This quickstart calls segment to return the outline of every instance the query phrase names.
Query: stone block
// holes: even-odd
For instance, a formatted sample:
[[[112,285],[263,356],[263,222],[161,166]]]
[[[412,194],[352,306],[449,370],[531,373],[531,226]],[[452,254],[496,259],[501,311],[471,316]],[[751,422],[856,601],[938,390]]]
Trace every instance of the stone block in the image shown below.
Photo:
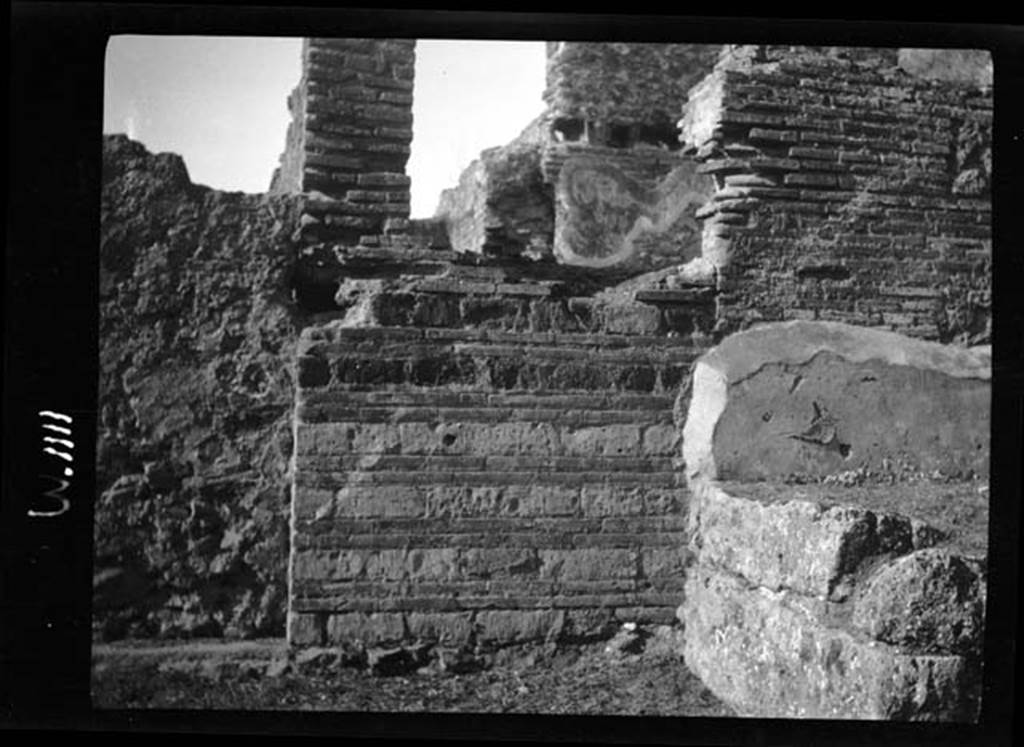
[[[566,454],[584,456],[618,456],[637,455],[640,445],[640,427],[632,425],[618,424],[612,425],[583,428],[563,433],[562,444]]]
[[[852,571],[864,557],[876,551],[875,516],[866,510],[844,507],[824,507],[816,502],[799,500],[776,503],[763,503],[757,500],[732,496],[716,484],[691,484],[692,494],[689,517],[692,542],[702,561],[723,567],[755,584],[774,590],[792,589],[806,594],[824,596],[829,594],[842,574]]]
[[[477,637],[480,641],[501,645],[540,640],[554,640],[560,635],[565,623],[565,612],[561,610],[484,610],[476,614]]]
[[[315,613],[308,613],[288,612],[288,629],[287,636],[289,644],[293,646],[318,646],[323,644],[324,628],[320,615]]]
[[[633,304],[621,304],[605,306],[602,311],[603,327],[608,334],[648,335],[658,334],[661,328],[661,313],[656,307],[640,303]]]
[[[530,498],[531,502],[539,501],[542,507],[543,514],[550,516],[569,516],[576,515],[580,509],[580,490],[574,487],[560,486],[534,486],[530,492]]]
[[[334,518],[391,518],[424,516],[426,509],[426,494],[416,486],[400,485],[363,486],[352,485],[338,489],[335,493],[330,509],[321,509],[322,514],[330,513]]]
[[[646,487],[642,493],[644,512],[650,516],[666,515],[685,516],[689,500],[689,490],[681,487],[663,488]]]
[[[417,454],[448,453],[452,454],[465,453],[461,450],[453,449],[448,445],[448,432],[442,433],[432,423],[424,422],[403,422],[397,426],[399,450],[404,454]]]
[[[854,603],[853,624],[875,639],[921,653],[979,653],[982,642],[985,606],[985,579],[960,557],[940,549],[925,549],[899,558],[875,572],[857,595]]]
[[[370,646],[401,641],[406,637],[406,628],[403,615],[398,613],[342,613],[328,615],[326,627],[326,643],[331,644],[340,644],[357,642]]]
[[[641,453],[646,456],[674,456],[678,454],[681,446],[681,437],[677,426],[665,424],[650,426],[644,429],[641,449]]]
[[[637,578],[638,572],[636,551],[629,549],[588,548],[571,550],[540,550],[539,554],[542,564],[540,571],[541,578],[564,581],[595,581],[617,579],[625,580]]]
[[[406,576],[413,580],[438,580],[443,581],[452,580],[457,574],[457,559],[458,551],[453,548],[418,548],[405,551],[404,560],[404,567]]]
[[[688,578],[680,617],[685,627],[685,662],[717,696],[746,717],[949,721],[974,721],[979,713],[981,676],[978,666],[962,656],[909,655],[885,644],[867,640],[820,621],[821,608],[815,601],[791,592],[752,588],[734,576],[697,565]]]
[[[525,422],[505,422],[478,429],[471,436],[473,453],[486,454],[552,455],[558,452],[558,431],[549,424]]]
[[[379,582],[408,580],[451,581],[457,574],[457,550],[453,548],[371,549],[348,549],[337,550],[301,550],[294,554],[293,577],[303,579],[333,581],[368,579]]]
[[[299,520],[310,519],[326,511],[330,511],[334,501],[335,491],[328,489],[311,487],[300,485],[294,485],[292,493],[292,498],[295,515]]]
[[[695,363],[691,398],[683,433],[683,452],[689,477],[749,480],[783,479],[795,473],[820,477],[839,471],[862,468],[880,469],[889,454],[899,453],[924,473],[988,475],[991,357],[987,350],[954,348],[893,333],[830,322],[791,321],[758,326],[730,336]]]
[[[598,485],[584,485],[581,491],[581,507],[584,515],[590,517],[619,516],[630,516],[643,515],[645,511],[645,496],[643,490],[626,486]]]
[[[473,632],[472,613],[453,613],[411,612],[406,615],[406,622],[409,633],[412,637],[422,640],[434,641],[447,646],[462,646],[468,642]]]
[[[296,579],[310,579],[323,580],[354,577],[359,573],[362,567],[361,562],[350,564],[351,558],[345,557],[346,562],[342,565],[337,552],[310,550],[298,550],[292,553],[292,576]]]
[[[351,449],[352,440],[357,427],[367,427],[352,423],[298,423],[295,429],[296,439],[295,452],[301,455],[334,454],[348,453]]]
[[[462,551],[461,560],[461,571],[467,576],[485,578],[519,576],[535,576],[540,566],[540,562],[535,551],[527,548],[468,548]]]
[[[402,443],[405,453],[439,453],[487,456],[502,455],[553,455],[559,452],[559,440],[558,429],[547,423],[531,422],[527,420],[488,423],[470,422],[454,422],[445,417],[445,421],[435,427],[424,424],[410,425],[408,439]],[[454,417],[462,411],[452,411],[449,417]],[[488,414],[485,410],[480,410],[480,414]]]
[[[427,499],[427,515],[434,518],[447,517],[490,517],[539,515],[544,513],[543,498],[539,493],[534,493],[528,485],[437,485],[429,488]]]

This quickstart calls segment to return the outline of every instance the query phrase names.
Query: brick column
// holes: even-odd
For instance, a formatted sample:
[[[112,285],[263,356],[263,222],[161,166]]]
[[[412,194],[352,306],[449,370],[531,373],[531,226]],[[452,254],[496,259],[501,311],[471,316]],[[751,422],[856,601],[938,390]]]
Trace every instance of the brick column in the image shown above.
[[[271,184],[271,193],[312,193],[303,218],[305,236],[355,244],[362,235],[382,233],[388,221],[404,223],[409,217],[410,181],[404,170],[410,153],[415,40],[310,38],[303,41],[302,79],[287,101],[293,117],[288,133],[286,149]]]

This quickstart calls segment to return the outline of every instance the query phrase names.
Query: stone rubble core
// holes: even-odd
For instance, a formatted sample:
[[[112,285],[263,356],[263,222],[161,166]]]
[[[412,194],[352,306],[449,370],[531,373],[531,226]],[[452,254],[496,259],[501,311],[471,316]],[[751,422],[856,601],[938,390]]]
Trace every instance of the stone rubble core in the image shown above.
[[[685,663],[713,692],[742,715],[776,717],[972,721],[979,715],[987,556],[987,493],[981,481],[987,476],[991,362],[989,349],[955,349],[894,334],[833,323],[790,322],[759,326],[730,337],[696,361],[683,445],[689,491],[689,543],[693,558],[678,615],[685,627]]]
[[[93,615],[94,631],[100,639],[222,636],[229,639],[281,635],[286,624],[289,490],[292,445],[293,365],[301,324],[292,306],[288,283],[295,251],[290,238],[298,218],[298,206],[288,197],[220,192],[192,183],[180,156],[149,153],[142,144],[114,134],[103,139],[102,210],[99,256],[99,359]]]

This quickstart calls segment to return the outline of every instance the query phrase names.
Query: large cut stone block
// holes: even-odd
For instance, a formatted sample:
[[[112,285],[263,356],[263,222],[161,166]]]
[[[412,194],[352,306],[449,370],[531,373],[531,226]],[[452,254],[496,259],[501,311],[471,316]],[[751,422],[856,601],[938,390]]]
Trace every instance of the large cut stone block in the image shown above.
[[[638,577],[636,552],[630,549],[596,549],[542,550],[538,553],[542,563],[540,573],[541,579],[556,579],[562,581],[593,581],[611,579],[629,580]]]
[[[598,426],[580,429],[566,433],[562,439],[566,453],[572,455],[597,456],[615,456],[636,455],[640,445],[640,427],[633,425],[616,425]]]
[[[476,619],[479,638],[499,645],[558,637],[565,624],[565,614],[563,610],[488,610],[477,612]]]
[[[449,613],[411,612],[406,616],[406,621],[409,632],[412,636],[419,639],[437,641],[446,645],[462,645],[470,639],[473,629],[471,613]]]
[[[732,496],[716,484],[699,482],[692,486],[693,496],[690,508],[690,528],[692,541],[703,562],[720,566],[742,576],[752,583],[774,590],[789,589],[817,596],[828,596],[841,575],[852,571],[864,556],[876,550],[876,517],[870,511],[844,506],[825,507],[812,501],[796,500],[773,504]]]
[[[691,401],[683,435],[683,450],[688,476],[715,479],[762,480],[786,478],[795,474],[816,477],[859,468],[883,471],[896,459],[907,469],[953,476],[988,475],[991,357],[988,348],[960,349],[918,340],[893,333],[836,323],[796,321],[755,327],[729,337],[698,360],[694,369]]]
[[[403,615],[392,613],[343,613],[330,615],[327,620],[326,631],[326,639],[329,644],[335,644],[360,641],[368,645],[397,642],[406,638],[406,629]]]
[[[974,480],[919,480],[921,476],[972,478],[987,475],[990,359],[987,351],[950,348],[887,333],[828,323],[795,322],[757,327],[729,338],[697,362],[682,445],[692,497],[688,523],[697,563],[690,569],[679,614],[686,626],[686,662],[711,690],[746,716],[966,721],[977,718],[980,699],[980,648],[984,611],[983,560],[987,507]]]
[[[712,691],[744,716],[804,718],[970,721],[977,717],[981,683],[980,668],[970,659],[958,656],[913,655],[826,623],[826,603],[786,591],[776,592],[744,584],[739,578],[699,564],[690,571],[680,616],[686,627],[684,654],[687,665]]]

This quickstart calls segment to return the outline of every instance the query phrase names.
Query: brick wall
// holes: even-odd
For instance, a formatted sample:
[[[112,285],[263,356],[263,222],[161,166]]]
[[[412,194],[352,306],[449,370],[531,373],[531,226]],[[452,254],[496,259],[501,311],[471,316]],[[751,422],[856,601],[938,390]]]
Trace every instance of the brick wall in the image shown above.
[[[328,199],[328,207],[305,219],[304,232],[319,238],[355,243],[361,235],[381,232],[389,219],[408,219],[410,179],[404,174],[412,137],[412,99],[415,41],[392,39],[334,39],[312,38],[303,40],[302,78],[288,100],[293,119],[288,131],[286,148],[271,186],[271,193],[319,192]]]
[[[486,268],[465,267],[473,277],[428,278],[402,292],[383,294],[373,319],[393,326],[350,327],[336,319],[305,329],[299,346],[289,639],[296,645],[334,644],[355,639],[373,645],[414,638],[495,646],[528,640],[596,636],[609,633],[622,619],[671,622],[681,594],[686,494],[675,459],[680,450],[672,406],[692,362],[707,346],[701,334],[669,334],[663,310],[641,303],[586,310],[598,301],[552,296],[550,282],[494,282]]]
[[[698,215],[703,221],[703,253],[719,265],[719,331],[735,330],[761,320],[820,319],[886,328],[925,338],[973,344],[987,341],[990,327],[991,247],[990,199],[992,86],[913,75],[897,64],[896,50],[848,50],[739,47],[724,55],[715,71],[692,90],[682,123],[683,135],[705,172],[714,176],[718,190]]]

